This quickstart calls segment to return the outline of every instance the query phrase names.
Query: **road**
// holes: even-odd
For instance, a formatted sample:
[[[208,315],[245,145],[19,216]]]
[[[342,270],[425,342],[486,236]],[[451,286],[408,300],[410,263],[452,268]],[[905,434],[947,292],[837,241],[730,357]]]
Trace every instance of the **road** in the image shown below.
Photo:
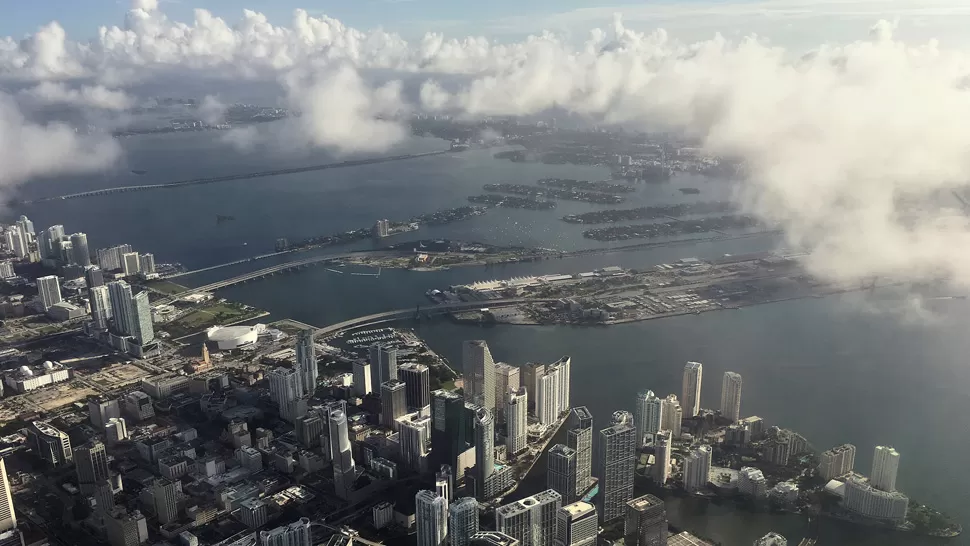
[[[293,168],[264,171],[213,177],[196,178],[166,183],[115,187],[22,201],[23,204],[32,204],[48,201],[74,199],[93,197],[119,193],[164,189],[169,189],[187,186],[239,180],[243,180],[316,171],[329,169],[350,167],[434,156],[459,152],[456,150],[439,150],[439,151],[355,160]]]

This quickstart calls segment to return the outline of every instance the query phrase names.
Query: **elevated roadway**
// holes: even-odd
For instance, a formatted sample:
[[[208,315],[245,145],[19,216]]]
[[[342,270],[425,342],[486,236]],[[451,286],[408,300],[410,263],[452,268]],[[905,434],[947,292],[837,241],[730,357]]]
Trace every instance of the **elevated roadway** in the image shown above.
[[[239,180],[244,180],[267,177],[365,165],[420,158],[459,152],[456,150],[439,150],[439,151],[355,160],[293,168],[264,171],[212,177],[197,178],[165,183],[114,187],[23,201],[20,203],[27,204],[38,203],[48,201],[86,198],[122,193],[162,189],[169,189],[187,186]]]

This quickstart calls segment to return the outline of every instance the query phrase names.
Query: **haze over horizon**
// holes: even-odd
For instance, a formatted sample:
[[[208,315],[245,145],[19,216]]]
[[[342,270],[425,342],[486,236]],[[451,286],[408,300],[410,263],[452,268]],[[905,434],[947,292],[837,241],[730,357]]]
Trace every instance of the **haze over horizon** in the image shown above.
[[[970,18],[970,8],[952,0],[881,2],[875,0],[663,3],[645,6],[594,7],[570,4],[568,11],[543,10],[540,16],[519,18],[503,3],[466,38],[454,31],[463,25],[442,23],[440,34],[429,18],[426,33],[386,31],[375,24],[363,31],[315,11],[295,10],[287,25],[249,9],[227,20],[201,8],[187,16],[184,4],[136,0],[119,25],[107,21],[86,36],[66,33],[67,24],[52,20],[25,38],[0,38],[0,164],[0,186],[13,186],[44,175],[97,171],[118,161],[123,151],[107,136],[78,136],[66,125],[39,121],[33,114],[51,105],[75,107],[91,114],[126,111],[162,83],[181,86],[204,99],[207,119],[218,121],[226,103],[236,100],[225,87],[270,86],[283,106],[302,113],[282,123],[286,142],[339,154],[386,151],[409,133],[395,115],[416,112],[449,114],[461,118],[538,114],[555,106],[591,123],[675,132],[699,139],[710,154],[743,160],[747,183],[738,197],[751,212],[784,228],[789,243],[812,250],[811,270],[826,279],[840,281],[873,276],[925,281],[945,276],[961,287],[970,287],[970,261],[956,251],[970,241],[970,222],[950,193],[962,190],[970,176],[970,97],[970,44],[963,50],[952,25]],[[240,146],[264,146],[265,133],[233,131]],[[533,28],[525,38],[506,39],[530,24]],[[833,32],[829,20],[852,32]],[[414,13],[430,11],[415,0]]]

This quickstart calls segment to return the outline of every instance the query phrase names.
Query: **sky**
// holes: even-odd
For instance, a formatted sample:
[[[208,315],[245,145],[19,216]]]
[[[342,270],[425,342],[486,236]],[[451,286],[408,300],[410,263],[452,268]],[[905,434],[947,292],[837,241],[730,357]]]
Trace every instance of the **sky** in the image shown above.
[[[656,0],[647,2],[624,0],[496,0],[478,1],[422,0],[161,0],[159,8],[174,20],[192,21],[195,9],[204,9],[232,24],[241,18],[243,8],[264,14],[275,25],[288,25],[296,9],[304,9],[312,16],[328,15],[358,29],[384,28],[411,40],[432,29],[453,37],[472,35],[508,41],[548,29],[564,35],[583,35],[593,25],[606,25],[614,13],[622,13],[627,24],[645,30],[662,27],[676,37],[688,40],[707,39],[717,32],[727,36],[757,35],[786,46],[809,48],[823,41],[839,42],[856,36],[881,18],[896,22],[896,35],[909,40],[936,39],[952,45],[970,45],[970,36],[964,31],[970,23],[970,2],[960,0]],[[92,38],[101,25],[121,24],[131,4],[128,0],[0,0],[0,35],[19,39],[52,20],[58,21],[72,39]]]

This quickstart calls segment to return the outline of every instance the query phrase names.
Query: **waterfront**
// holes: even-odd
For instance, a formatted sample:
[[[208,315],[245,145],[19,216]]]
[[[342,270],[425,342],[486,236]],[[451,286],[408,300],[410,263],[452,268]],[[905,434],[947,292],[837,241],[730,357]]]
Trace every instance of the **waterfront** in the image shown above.
[[[573,356],[574,405],[589,405],[599,427],[615,409],[631,409],[636,391],[647,387],[660,394],[679,393],[683,361],[700,360],[707,369],[703,401],[708,408],[718,405],[720,372],[730,369],[745,377],[742,413],[762,415],[767,421],[799,431],[821,450],[848,441],[859,447],[858,468],[867,473],[874,444],[893,444],[902,454],[898,486],[913,498],[938,507],[963,523],[970,521],[970,509],[964,505],[963,455],[970,447],[970,434],[955,421],[970,410],[970,398],[965,393],[970,374],[962,356],[970,347],[963,326],[970,314],[967,301],[939,302],[942,319],[930,320],[910,314],[870,312],[867,294],[852,294],[603,328],[500,326],[480,329],[443,322],[422,325],[417,332],[459,368],[462,339],[486,338],[496,358],[518,365],[530,360],[553,360],[566,353]],[[126,241],[165,260],[201,267],[270,251],[277,237],[301,238],[367,225],[379,217],[399,218],[461,204],[484,183],[510,179],[525,182],[549,176],[596,180],[603,178],[601,168],[509,163],[471,151],[467,156],[429,159],[235,183],[230,187],[217,184],[160,192],[133,193],[72,202],[55,202],[25,211],[41,226],[60,221],[70,230],[86,230],[95,248]],[[319,326],[374,312],[427,304],[423,293],[431,288],[511,276],[589,270],[609,265],[637,267],[693,256],[710,257],[771,249],[779,239],[767,234],[760,238],[495,267],[426,272],[384,271],[379,278],[332,274],[321,267],[227,289],[218,295],[272,312],[273,318],[291,318]],[[578,248],[602,245],[582,238],[583,225],[569,225],[558,218],[602,208],[584,203],[562,202],[552,211],[497,210],[464,222],[431,228],[419,237],[451,237],[500,244]],[[281,158],[261,165],[259,152],[250,159],[229,151],[216,160],[212,145],[203,153],[190,150],[205,135],[151,137],[151,142],[166,144],[153,155],[143,150],[130,158],[131,167],[148,169],[144,182],[232,172],[252,165],[255,170],[292,164]],[[737,545],[772,528],[799,539],[805,521],[795,516],[739,513],[727,505],[716,506],[693,500],[674,500],[669,507],[672,524]],[[872,531],[825,523],[820,544],[855,545],[940,543],[905,535],[863,538]],[[687,200],[671,185],[641,186],[626,206]],[[179,281],[192,285],[204,284],[272,263],[268,261],[199,274]],[[879,290],[874,294],[890,307],[907,307],[890,292]],[[77,181],[78,190],[116,184],[103,179]],[[683,181],[705,189],[699,200],[716,200],[712,185]],[[235,220],[217,225],[215,214],[233,215]],[[186,160],[174,161],[175,153],[186,153]],[[46,187],[40,193],[63,193]]]

